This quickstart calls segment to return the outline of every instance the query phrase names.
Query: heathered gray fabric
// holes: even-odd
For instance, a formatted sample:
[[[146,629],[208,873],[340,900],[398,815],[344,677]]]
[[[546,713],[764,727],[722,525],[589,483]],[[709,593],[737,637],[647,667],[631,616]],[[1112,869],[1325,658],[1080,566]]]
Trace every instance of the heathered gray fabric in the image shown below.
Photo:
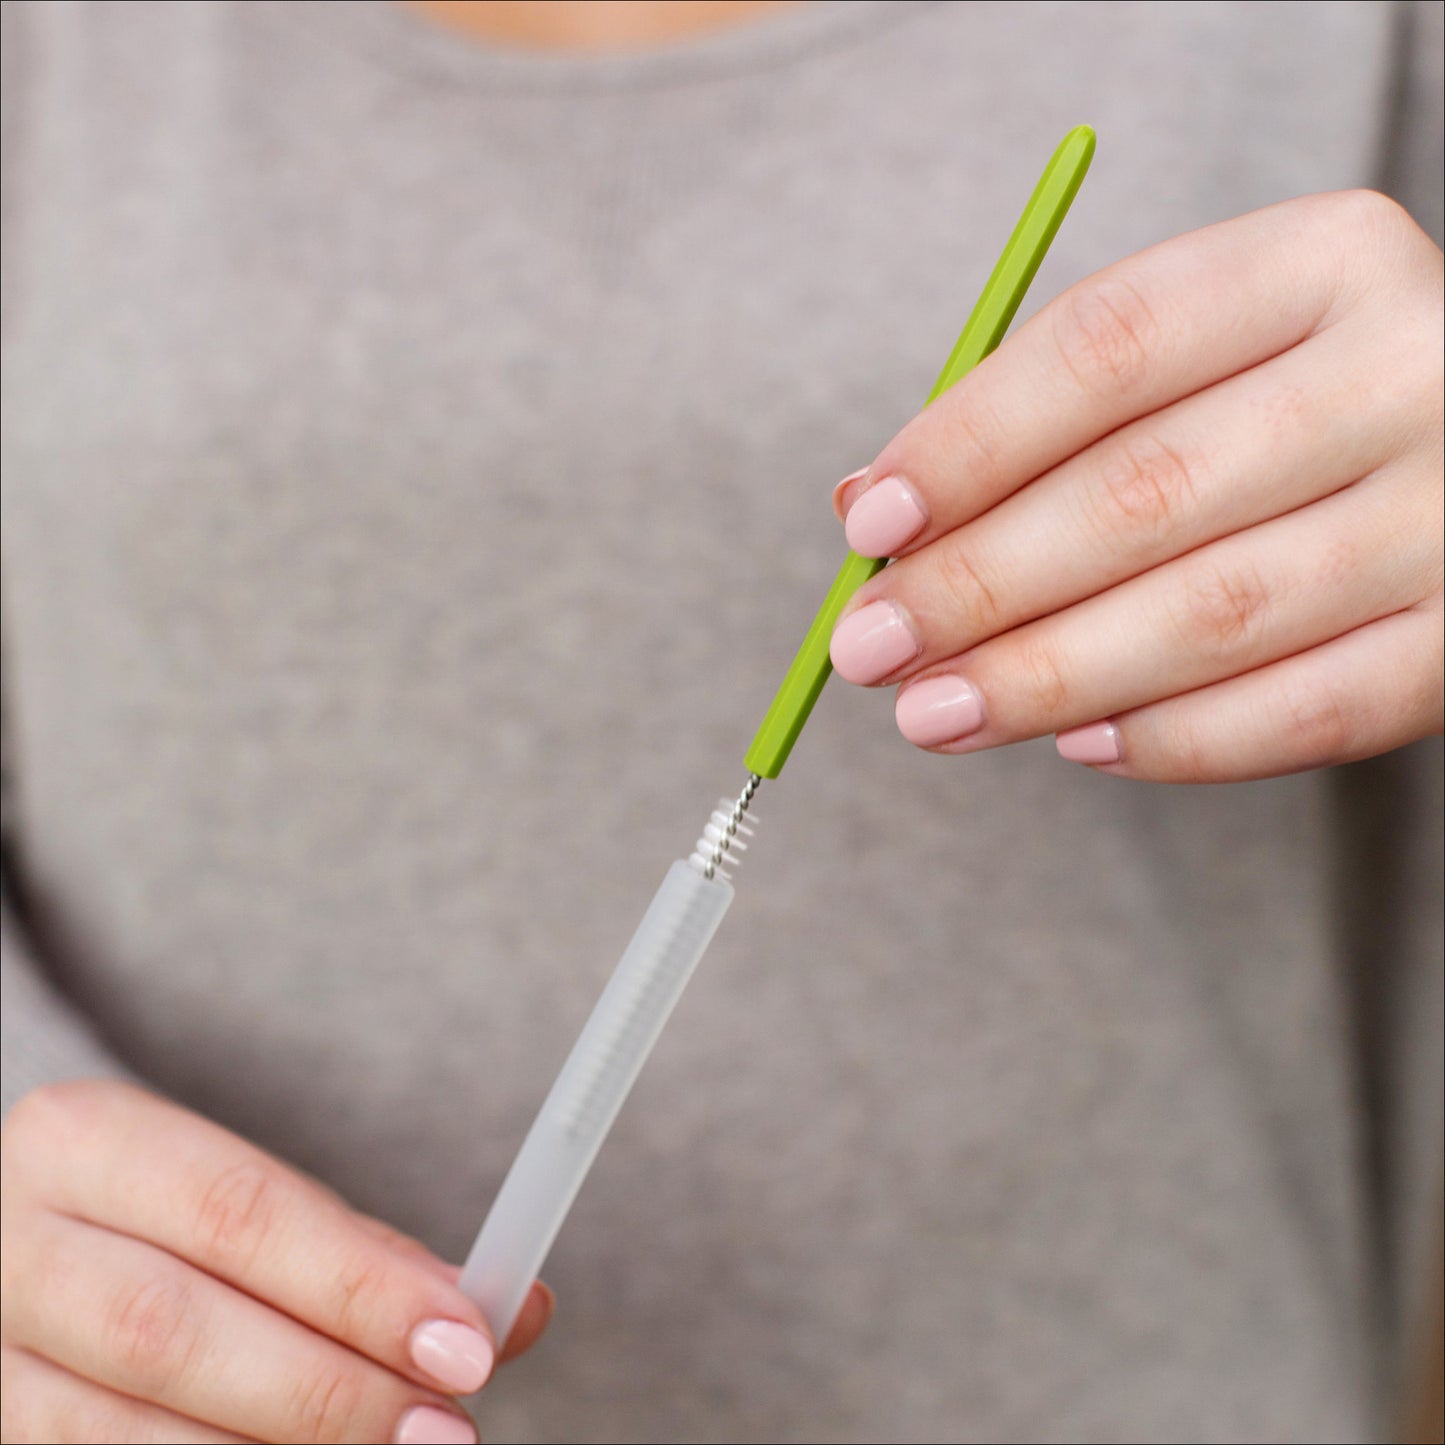
[[[915,410],[1055,139],[1084,118],[1101,136],[1094,170],[1029,303],[1164,236],[1303,192],[1387,182],[1440,234],[1439,5],[825,5],[646,57],[570,60],[493,53],[384,4],[14,6],[5,37],[4,627],[16,919],[4,942],[5,1103],[45,1079],[125,1069],[297,1162],[446,1252],[463,1251],[563,1054],[669,860],[686,853],[715,797],[742,783],[741,752],[843,550],[827,494]],[[1416,1268],[1440,1158],[1440,747],[1434,742],[1364,766],[1252,785],[1185,789],[1123,783],[1059,761],[1048,741],[962,760],[922,756],[896,737],[888,699],[833,683],[781,782],[766,786],[736,905],[621,1121],[547,1268],[562,1302],[547,1342],[480,1397],[488,1440],[1351,1440],[1378,1434],[1400,1297],[1380,1282]]]

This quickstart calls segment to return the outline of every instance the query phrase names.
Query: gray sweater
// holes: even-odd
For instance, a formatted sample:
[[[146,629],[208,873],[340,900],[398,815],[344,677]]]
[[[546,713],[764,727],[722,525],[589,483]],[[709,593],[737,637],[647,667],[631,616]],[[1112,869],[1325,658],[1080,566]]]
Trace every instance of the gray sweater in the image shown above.
[[[333,1182],[352,1199],[456,1256],[465,1248],[565,1051],[667,863],[688,850],[715,798],[742,782],[741,753],[844,548],[827,493],[916,410],[1055,139],[1081,119],[1098,128],[1099,157],[1025,309],[1100,266],[1173,234],[1306,191],[1381,184],[1440,236],[1440,6],[826,4],[643,57],[572,59],[487,51],[386,3],[14,5],[5,16],[3,554],[8,839],[4,961],[4,1100],[63,1075],[129,1072]],[[1441,1155],[1440,745],[1344,769],[1237,787],[1167,788],[1092,775],[1038,743],[955,760],[919,754],[895,734],[888,698],[832,683],[782,780],[765,788],[737,903],[628,1107],[547,1268],[562,1302],[548,1340],[479,1398],[488,1440],[1356,1439],[1377,1434],[1398,1346],[1402,1280],[1418,1272]]]

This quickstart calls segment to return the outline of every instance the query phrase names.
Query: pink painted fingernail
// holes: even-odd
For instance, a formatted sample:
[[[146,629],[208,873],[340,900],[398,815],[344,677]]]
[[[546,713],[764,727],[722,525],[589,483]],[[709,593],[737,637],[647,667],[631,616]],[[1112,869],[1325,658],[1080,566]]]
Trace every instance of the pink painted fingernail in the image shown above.
[[[833,508],[840,521],[844,520],[847,510],[844,505],[845,492],[865,476],[870,468],[864,467],[850,474],[837,483],[833,489],[832,498]]]
[[[862,494],[847,513],[845,531],[849,546],[861,556],[872,558],[893,556],[924,528],[928,519],[925,509],[912,488],[899,477],[893,476],[880,480]]]
[[[939,675],[908,686],[900,692],[895,709],[896,722],[902,735],[914,745],[930,747],[961,738],[978,731],[985,719],[983,701],[977,689],[963,679],[954,675]]]
[[[480,1331],[456,1321],[434,1320],[419,1326],[411,1335],[410,1352],[415,1365],[452,1394],[469,1394],[480,1389],[492,1372],[496,1353],[491,1341]]]
[[[433,1406],[419,1406],[407,1412],[400,1421],[394,1439],[396,1445],[477,1445],[478,1436],[474,1427],[464,1418]]]
[[[1088,765],[1112,764],[1120,761],[1122,753],[1118,730],[1112,722],[1104,721],[1074,728],[1058,734],[1056,738],[1056,746],[1060,755],[1067,760]]]
[[[879,601],[867,605],[842,620],[834,630],[830,644],[830,654],[834,667],[845,680],[858,684],[871,684],[889,675],[921,653],[921,647],[896,604],[888,601]]]

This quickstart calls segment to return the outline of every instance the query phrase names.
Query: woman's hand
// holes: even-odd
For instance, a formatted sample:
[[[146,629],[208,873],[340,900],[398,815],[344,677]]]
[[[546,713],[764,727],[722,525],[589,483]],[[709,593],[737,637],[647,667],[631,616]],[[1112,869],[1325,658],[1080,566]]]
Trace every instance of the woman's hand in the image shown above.
[[[1371,192],[1301,198],[1178,238],[1110,267],[1061,295],[895,437],[866,472],[840,483],[834,500],[855,551],[902,558],[859,590],[831,640],[837,672],[857,684],[899,683],[897,725],[911,742],[941,753],[965,753],[1055,732],[1062,756],[1120,776],[1187,783],[1257,778],[1372,756],[1442,729],[1442,256],[1399,206]]]
[[[473,1441],[476,1432],[450,1396],[479,1389],[490,1374],[495,1351],[483,1319],[455,1285],[459,1271],[379,1222],[354,1212],[328,1190],[218,1126],[132,1086],[88,1080],[37,1090],[11,1110],[0,1146],[0,1194],[3,1198],[0,1432],[6,1441]],[[509,1354],[526,1349],[546,1326],[551,1297],[537,1285],[509,1342]]]

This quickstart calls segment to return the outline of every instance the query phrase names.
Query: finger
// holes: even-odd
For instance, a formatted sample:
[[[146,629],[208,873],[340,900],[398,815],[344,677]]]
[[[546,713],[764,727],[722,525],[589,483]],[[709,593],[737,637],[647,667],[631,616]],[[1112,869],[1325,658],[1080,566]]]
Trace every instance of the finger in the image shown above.
[[[901,689],[895,709],[900,730],[913,742],[951,752],[972,751],[1068,728],[1210,684],[1301,651],[1419,601],[1438,588],[1438,552],[1409,479],[1386,474],[1301,510],[1206,547],[1054,615],[993,639]],[[970,688],[980,716],[965,719],[974,730],[952,742],[938,735],[949,714],[939,702],[947,686],[959,683]]]
[[[388,1248],[402,1254],[441,1279],[455,1285],[460,1278],[461,1270],[437,1255],[424,1244],[384,1221],[371,1216],[350,1210],[341,1196],[327,1186],[320,1186],[341,1207],[348,1210],[361,1229]]]
[[[1372,471],[1409,445],[1407,389],[1389,385],[1390,367],[1369,368],[1356,327],[1339,327],[1255,368],[1121,429],[1017,492],[980,517],[894,564],[859,590],[835,632],[831,655],[842,677],[857,683],[876,683],[877,653],[863,650],[879,603],[896,603],[911,624],[898,652],[880,655],[886,667],[911,643],[918,652],[885,675],[895,681],[1000,633],[1089,597],[1185,552],[1318,500]],[[1378,395],[1360,396],[1375,376]]]
[[[490,1375],[496,1351],[478,1308],[439,1270],[416,1252],[399,1250],[327,1191],[317,1188],[269,1155],[197,1115],[143,1092],[112,1087],[59,1093],[52,1127],[71,1141],[64,1168],[44,1188],[50,1207],[154,1244],[399,1373],[458,1395],[478,1390]]]
[[[332,1203],[346,1212],[363,1231],[384,1245],[414,1261],[435,1275],[454,1285],[460,1279],[461,1269],[449,1263],[416,1238],[406,1234],[388,1222],[354,1209],[338,1191],[315,1175],[288,1161],[285,1166]]]
[[[109,1445],[132,1445],[132,1441],[158,1445],[245,1445],[248,1437],[224,1431],[145,1402],[109,1390],[25,1350],[7,1347],[0,1349],[0,1413],[7,1445],[66,1445],[71,1442],[105,1442]]]
[[[539,1280],[534,1282],[504,1347],[498,1355],[497,1363],[504,1363],[529,1350],[546,1328],[555,1310],[555,1294],[545,1282]],[[400,1248],[421,1251],[424,1264],[440,1277],[455,1285],[463,1274],[462,1266],[445,1261],[383,1222],[368,1216],[360,1216],[362,1225]]]
[[[419,1437],[405,1433],[418,1416],[451,1432],[435,1437],[470,1442],[476,1435],[466,1417],[442,1396],[427,1391],[151,1245],[77,1220],[42,1213],[36,1216],[17,1262],[7,1261],[7,1337],[98,1384],[217,1426],[273,1441],[387,1441]]]
[[[1353,761],[1377,755],[1442,730],[1441,678],[1438,664],[1442,617],[1439,606],[1410,609],[1376,621],[1308,651],[1236,678],[1078,729],[1058,739],[1061,753],[1117,776],[1166,782],[1197,783],[1245,781]]]
[[[541,1281],[536,1281],[532,1286],[499,1358],[499,1363],[505,1363],[527,1352],[544,1333],[555,1309],[555,1296],[552,1290]]]
[[[850,546],[867,556],[897,556],[923,546],[995,505],[1022,485],[1120,426],[1279,354],[1338,319],[1352,304],[1363,281],[1357,257],[1362,231],[1418,229],[1397,205],[1371,192],[1303,197],[1167,241],[1117,263],[1064,292],[1028,321],[989,358],[911,421],[882,451],[861,480],[842,490]]]
[[[534,1282],[503,1348],[498,1355],[497,1364],[505,1363],[527,1352],[545,1331],[555,1310],[555,1295],[548,1285],[539,1280]],[[451,1264],[425,1251],[423,1263],[441,1277],[454,1284],[458,1283],[463,1272],[461,1266]],[[363,1227],[375,1225],[382,1237],[397,1234],[390,1226],[362,1215]],[[403,1246],[409,1244],[418,1249],[424,1249],[404,1236],[398,1236]]]

